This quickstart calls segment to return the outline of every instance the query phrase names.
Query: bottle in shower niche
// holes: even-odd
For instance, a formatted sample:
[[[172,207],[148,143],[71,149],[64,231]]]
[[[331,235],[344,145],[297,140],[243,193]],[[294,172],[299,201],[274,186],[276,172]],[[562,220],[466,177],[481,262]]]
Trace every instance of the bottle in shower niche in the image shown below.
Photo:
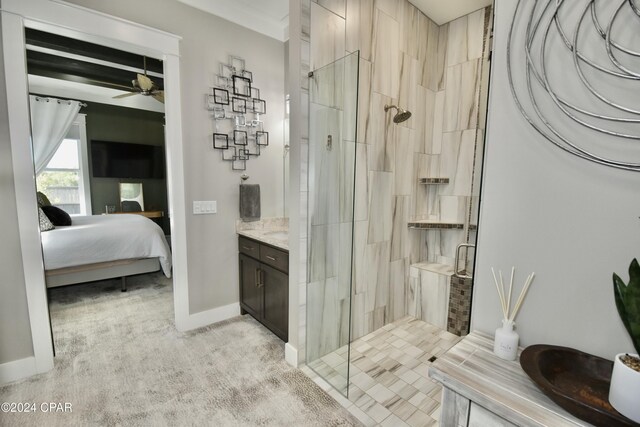
[[[511,361],[516,360],[519,340],[519,334],[513,330],[515,323],[507,319],[503,319],[502,322],[503,326],[496,329],[494,343],[494,353],[503,359]]]

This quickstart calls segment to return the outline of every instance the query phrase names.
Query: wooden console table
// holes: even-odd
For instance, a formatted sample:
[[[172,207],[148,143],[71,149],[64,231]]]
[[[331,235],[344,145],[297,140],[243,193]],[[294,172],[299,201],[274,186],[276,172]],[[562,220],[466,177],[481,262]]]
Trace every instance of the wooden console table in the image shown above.
[[[164,217],[164,211],[137,211],[133,212],[115,212],[112,214],[133,214],[140,215],[144,216],[148,218],[160,218]]]
[[[493,354],[493,338],[488,335],[474,331],[462,340],[434,362],[429,370],[429,376],[443,385],[442,403],[440,419],[440,426],[469,427],[551,426],[555,427],[572,426],[587,426],[591,425],[574,417],[556,404],[543,394],[522,369],[518,361],[506,361]]]

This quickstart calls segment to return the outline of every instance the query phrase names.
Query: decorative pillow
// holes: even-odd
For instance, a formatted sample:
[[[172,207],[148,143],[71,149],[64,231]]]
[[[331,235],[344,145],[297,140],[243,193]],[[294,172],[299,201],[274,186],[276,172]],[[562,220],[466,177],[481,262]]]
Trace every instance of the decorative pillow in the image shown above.
[[[47,206],[51,206],[51,204],[49,200],[46,195],[41,192],[37,192],[37,202],[39,207]]]
[[[38,208],[39,214],[39,221],[40,231],[43,232],[55,229],[55,227],[44,212],[42,208]]]
[[[71,218],[69,214],[63,210],[55,206],[44,206],[41,208],[48,218],[53,224],[55,226],[68,226],[72,224]]]

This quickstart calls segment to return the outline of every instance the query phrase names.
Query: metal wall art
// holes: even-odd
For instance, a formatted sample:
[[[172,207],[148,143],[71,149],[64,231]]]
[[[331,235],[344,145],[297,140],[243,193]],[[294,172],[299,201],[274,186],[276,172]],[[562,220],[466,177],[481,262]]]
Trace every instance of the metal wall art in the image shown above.
[[[212,144],[213,148],[222,151],[222,159],[231,162],[233,170],[246,170],[246,160],[259,156],[261,147],[269,146],[269,135],[263,128],[263,122],[260,115],[266,114],[267,108],[266,101],[260,98],[260,90],[253,85],[253,73],[245,69],[245,60],[235,56],[230,56],[227,64],[221,62],[219,72],[216,76],[216,86],[211,88],[211,93],[206,95],[206,107],[212,114],[215,125]]]
[[[632,46],[638,43],[640,30],[640,2],[633,0],[518,0],[510,30],[507,48],[507,70],[511,92],[521,113],[534,129],[554,145],[568,153],[598,164],[625,170],[640,171],[640,110],[636,97],[640,92],[640,46]]]

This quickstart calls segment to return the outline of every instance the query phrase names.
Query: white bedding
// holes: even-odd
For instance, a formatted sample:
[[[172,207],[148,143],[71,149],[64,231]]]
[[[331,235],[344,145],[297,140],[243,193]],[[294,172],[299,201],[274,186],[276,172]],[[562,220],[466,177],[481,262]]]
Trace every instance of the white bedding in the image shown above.
[[[167,277],[171,277],[171,253],[163,232],[161,228],[151,220],[143,216],[132,214],[113,215],[73,216],[71,226],[59,226],[52,230],[41,233],[44,257],[45,270],[49,270],[82,265],[127,259],[146,258],[158,257],[163,271]]]

